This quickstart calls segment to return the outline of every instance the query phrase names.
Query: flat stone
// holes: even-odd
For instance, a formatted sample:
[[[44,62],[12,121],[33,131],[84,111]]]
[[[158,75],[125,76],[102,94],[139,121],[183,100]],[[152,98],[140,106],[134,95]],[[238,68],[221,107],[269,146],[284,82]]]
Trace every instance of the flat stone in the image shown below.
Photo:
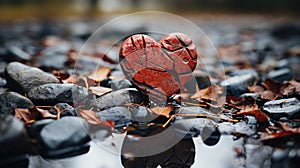
[[[114,91],[118,90],[123,89],[129,88],[131,85],[131,84],[128,80],[124,79],[120,80],[112,80],[111,83],[111,87],[113,90]]]
[[[10,115],[0,115],[0,146],[1,150],[0,154],[0,158],[6,158],[13,157],[26,154],[29,152],[29,140],[26,133],[24,125],[21,121],[17,119]]]
[[[59,103],[57,104],[50,109],[49,112],[55,115],[59,114],[58,113],[58,109],[60,113],[60,117],[71,116],[77,116],[75,109],[73,107],[66,103]]]
[[[88,124],[84,119],[76,117],[65,117],[58,120],[50,123],[43,127],[41,131],[38,139],[39,149],[39,153],[45,158],[62,158],[72,156],[76,156],[72,153],[78,154],[82,154],[82,148],[86,153],[87,146],[89,150],[89,147],[87,143],[91,140],[85,129],[88,128]]]
[[[28,96],[30,100],[31,100],[37,105],[54,105],[58,103],[65,103],[72,104],[75,102],[80,102],[86,100],[84,99],[88,97],[88,92],[86,88],[73,84],[44,84],[46,85],[41,85],[33,88],[28,92]]]
[[[274,119],[278,119],[282,117],[293,118],[299,118],[300,116],[300,102],[298,99],[294,98],[287,98],[289,99],[284,99],[274,100],[266,102],[263,106],[263,110],[266,112],[269,117]]]
[[[3,113],[11,113],[13,112],[15,108],[33,108],[34,106],[34,105],[31,101],[31,100],[26,97],[23,96],[18,93],[14,92],[6,92],[0,95],[0,112]]]
[[[248,90],[248,88],[247,87],[253,84],[254,84],[254,82],[258,80],[258,76],[253,74],[243,74],[245,75],[240,75],[234,76],[221,82],[221,86],[225,87],[226,89],[226,94],[229,96],[238,96],[242,94],[247,92]]]
[[[100,118],[101,121],[113,121],[115,124],[115,129],[122,129],[122,128],[127,126],[132,123],[131,120],[131,112],[125,107],[113,107],[96,113],[96,116]]]
[[[135,89],[131,88],[127,89],[123,89],[111,92],[100,97],[95,100],[96,101],[92,103],[92,107],[93,106],[99,110],[96,111],[101,111],[109,108],[119,106],[123,106],[128,103],[139,104],[147,105],[149,104],[149,100],[148,97]]]
[[[8,64],[5,70],[5,77],[7,81],[7,86],[11,88],[11,89],[20,93],[24,93],[28,92],[31,88],[41,85],[51,83],[59,83],[59,81],[54,75],[46,73],[41,70],[37,68],[31,67],[18,62],[13,62],[9,64]]]
[[[267,78],[269,78],[275,81],[282,83],[282,82],[291,80],[293,77],[292,71],[288,68],[285,68],[281,69],[272,71],[267,74]]]

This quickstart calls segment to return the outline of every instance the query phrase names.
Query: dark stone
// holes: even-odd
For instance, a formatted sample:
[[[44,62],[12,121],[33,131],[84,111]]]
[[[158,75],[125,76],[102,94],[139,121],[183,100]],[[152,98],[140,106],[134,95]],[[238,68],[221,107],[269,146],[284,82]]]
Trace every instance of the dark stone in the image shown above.
[[[39,151],[42,157],[47,158],[62,158],[79,155],[88,152],[89,148],[89,144],[86,144],[90,141],[90,137],[87,133],[88,124],[85,120],[77,117],[64,117],[59,120],[51,122],[42,128],[38,139]]]
[[[116,91],[117,90],[129,88],[131,85],[131,84],[128,80],[124,79],[120,80],[112,80],[111,83],[111,87],[113,91]]]
[[[197,84],[199,89],[203,89],[210,86],[211,84],[211,82],[208,75],[200,71],[196,70],[193,73],[195,80],[196,78]]]
[[[59,103],[57,104],[49,110],[49,112],[55,115],[57,115],[58,111],[59,108],[60,113],[60,117],[71,116],[77,116],[75,109],[73,107],[66,103]]]
[[[49,54],[42,57],[37,60],[38,61],[36,62],[40,64],[42,69],[58,69],[58,70],[66,68],[65,67],[65,62],[67,61],[67,57],[66,54],[60,53],[52,53],[54,54]]]
[[[123,89],[116,91],[111,92],[100,97],[96,99],[96,101],[92,103],[92,107],[93,106],[99,110],[96,111],[101,111],[109,108],[119,106],[123,106],[127,103],[140,104],[147,105],[149,104],[149,100],[147,96],[136,90],[136,89],[131,88],[129,89]]]
[[[195,147],[194,143],[192,139],[183,139],[170,148],[160,153],[153,155],[148,155],[145,157],[140,157],[137,152],[136,154],[135,152],[135,148],[136,149],[142,148],[146,150],[150,148],[151,144],[143,146],[140,146],[140,142],[137,142],[137,140],[133,138],[125,138],[123,143],[121,160],[122,164],[125,168],[144,167],[158,167],[159,164],[162,167],[185,167],[187,168],[192,166],[195,160],[195,153],[196,155]]]
[[[59,83],[59,81],[54,75],[41,71],[40,69],[31,67],[18,62],[13,62],[9,64],[8,64],[5,71],[5,75],[7,82],[7,86],[16,91],[20,93],[24,93],[29,91],[32,88],[41,85],[51,83]]]
[[[227,74],[230,76],[234,76],[243,75],[250,74],[257,77],[258,75],[257,71],[255,69],[249,68],[251,69],[243,69],[235,70]]]
[[[271,33],[272,35],[273,36],[279,39],[287,39],[291,38],[298,37],[300,36],[300,29],[298,25],[292,24],[281,24],[283,25],[279,25],[279,26],[274,28]]]
[[[222,86],[226,88],[226,92],[227,96],[238,96],[242,94],[247,92],[248,90],[248,88],[247,87],[253,84],[258,80],[258,76],[253,74],[246,74],[242,75],[234,76],[221,82],[221,86]]]
[[[7,82],[6,81],[4,78],[0,77],[0,87],[6,86]]]
[[[53,119],[44,119],[36,121],[30,125],[31,126],[27,128],[28,132],[30,136],[31,137],[36,139],[39,136],[40,132],[41,131],[43,127],[52,122],[56,120]]]
[[[30,149],[29,140],[26,133],[24,126],[24,124],[19,120],[10,115],[0,115],[0,149],[1,147],[0,154],[0,160],[4,162],[5,158],[10,159],[8,158],[13,159],[13,157],[21,157],[29,152]]]
[[[299,118],[300,116],[300,102],[298,99],[294,98],[290,98],[288,99],[284,99],[269,101],[264,104],[263,109],[267,114],[270,118],[277,119],[282,118],[280,117],[295,118]]]
[[[54,105],[58,103],[65,103],[72,104],[75,102],[80,102],[85,100],[88,96],[88,92],[86,88],[73,84],[46,84],[44,85],[38,86],[31,89],[28,93],[28,97],[37,105]]]
[[[284,68],[284,69],[275,70],[268,73],[266,77],[278,82],[281,83],[285,81],[288,81],[292,79],[293,77],[292,71],[288,68]]]
[[[27,98],[23,96],[18,93],[14,92],[6,92],[0,95],[0,112],[3,113],[11,113],[13,112],[15,108],[33,108],[34,106],[34,104]]]
[[[7,48],[7,54],[8,56],[23,60],[29,60],[31,59],[31,55],[25,51],[18,47],[17,46],[9,45]]]
[[[103,121],[113,121],[115,124],[115,129],[117,129],[118,130],[124,128],[122,127],[127,127],[130,123],[131,125],[131,114],[129,110],[125,107],[113,107],[96,113],[96,116],[100,118],[102,122]]]
[[[130,110],[132,119],[134,122],[143,123],[149,123],[151,121],[155,120],[158,116],[158,115],[149,110],[147,107],[141,106],[136,106],[138,107],[134,107]]]

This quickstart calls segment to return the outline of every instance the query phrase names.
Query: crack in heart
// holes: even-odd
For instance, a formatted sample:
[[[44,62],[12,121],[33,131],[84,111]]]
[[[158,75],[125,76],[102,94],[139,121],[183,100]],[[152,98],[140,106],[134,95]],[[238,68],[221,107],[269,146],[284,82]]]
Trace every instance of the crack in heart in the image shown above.
[[[182,33],[172,33],[165,36],[158,42],[153,39],[148,35],[140,34],[133,35],[127,38],[121,45],[119,53],[120,65],[127,79],[131,81],[137,88],[149,96],[152,100],[157,102],[166,101],[166,98],[180,92],[180,88],[192,77],[192,73],[196,67],[197,63],[197,53],[196,48],[191,39],[186,35]]]

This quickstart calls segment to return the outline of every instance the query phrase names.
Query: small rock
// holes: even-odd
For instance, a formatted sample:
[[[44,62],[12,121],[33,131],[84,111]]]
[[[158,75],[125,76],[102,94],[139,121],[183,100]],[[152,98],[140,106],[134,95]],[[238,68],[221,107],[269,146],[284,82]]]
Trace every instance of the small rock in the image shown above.
[[[257,75],[251,74],[243,74],[245,75],[240,75],[234,76],[221,82],[221,86],[226,87],[226,92],[228,96],[238,96],[242,94],[247,92],[248,90],[248,88],[247,87],[255,83],[256,80],[257,82],[258,77]]]
[[[271,71],[267,74],[267,78],[269,78],[275,81],[282,83],[282,82],[291,80],[293,77],[293,75],[290,69],[286,68],[282,69]]]
[[[76,117],[65,117],[61,119],[50,123],[43,127],[40,133],[38,140],[39,148],[39,152],[43,158],[61,158],[79,155],[88,152],[89,148],[88,142],[91,141],[86,129],[84,128],[88,128],[87,122],[83,119]]]
[[[77,116],[75,109],[73,107],[66,103],[59,103],[57,104],[50,109],[49,112],[55,115],[59,114],[57,113],[60,112],[60,117],[71,116]]]
[[[208,75],[198,70],[195,70],[193,73],[194,76],[197,82],[197,84],[199,89],[203,89],[210,86],[211,84],[211,82]]]
[[[280,117],[295,118],[299,118],[300,116],[300,102],[298,99],[294,98],[288,98],[290,99],[285,99],[275,100],[269,101],[264,104],[263,109],[267,114],[270,118],[277,119],[282,118]]]
[[[131,112],[132,119],[134,122],[138,122],[147,123],[157,118],[158,116],[158,115],[149,110],[147,107],[141,106],[136,106],[138,107],[134,107],[130,112]]]
[[[7,82],[6,81],[4,78],[0,77],[0,87],[6,86]]]
[[[252,74],[254,76],[258,77],[258,74],[256,70],[251,68],[247,69],[243,69],[235,70],[227,74],[230,76],[236,76],[241,75]]]
[[[72,103],[77,102],[84,101],[88,96],[88,92],[86,88],[73,84],[46,84],[44,85],[38,86],[31,89],[28,93],[28,97],[37,105],[54,105],[58,103],[63,103],[74,104]]]
[[[31,127],[28,127],[28,132],[30,136],[31,137],[36,139],[36,137],[37,139],[39,135],[41,130],[42,130],[43,127],[52,122],[56,120],[52,119],[43,119],[41,120],[35,121],[34,123],[29,126]]]
[[[29,140],[26,134],[25,127],[24,129],[24,124],[19,120],[10,115],[0,115],[0,149],[1,147],[0,155],[1,161],[5,161],[5,157],[7,159],[12,157],[17,158],[18,156],[22,156],[28,153],[30,148],[29,147]]]
[[[14,57],[18,59],[25,60],[29,60],[31,59],[31,55],[20,48],[16,46],[10,45],[7,48],[7,53],[8,51],[7,55],[11,57]]]
[[[205,126],[202,130],[201,135],[202,141],[208,146],[212,146],[216,145],[219,141],[221,136],[221,134],[217,127],[213,126]]]
[[[16,91],[20,93],[24,93],[29,91],[33,87],[45,84],[52,83],[59,83],[59,81],[54,75],[41,71],[40,69],[31,67],[18,62],[13,62],[9,64],[8,64],[5,71],[5,75],[7,82],[7,86]]]
[[[67,62],[67,58],[66,54],[60,53],[52,53],[54,54],[49,54],[42,57],[37,60],[37,64],[38,63],[40,64],[42,69],[64,69],[65,65],[66,60]]]
[[[115,129],[123,129],[121,128],[128,126],[130,123],[131,125],[131,114],[129,110],[125,107],[113,107],[96,113],[96,116],[100,118],[101,121],[113,121],[115,124]]]
[[[136,90],[136,89],[131,88],[129,89],[122,89],[117,91],[111,92],[100,97],[96,99],[96,101],[92,103],[92,107],[93,106],[99,110],[97,111],[103,111],[101,110],[107,109],[113,107],[119,106],[123,106],[128,103],[139,104],[147,105],[149,104],[149,100],[147,96]]]
[[[23,96],[18,93],[14,92],[6,92],[0,95],[0,112],[3,113],[11,113],[13,112],[15,108],[33,108],[34,106],[34,104],[27,98]]]
[[[118,90],[123,89],[129,88],[131,85],[131,84],[128,80],[124,79],[122,80],[112,80],[111,83],[111,87],[113,90],[114,91]]]

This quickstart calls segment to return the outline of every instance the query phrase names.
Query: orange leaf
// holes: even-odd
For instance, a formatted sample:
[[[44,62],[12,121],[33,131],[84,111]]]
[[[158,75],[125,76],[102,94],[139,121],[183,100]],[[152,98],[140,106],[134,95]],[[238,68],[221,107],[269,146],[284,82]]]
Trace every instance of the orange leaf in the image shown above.
[[[79,110],[81,117],[87,120],[90,124],[102,125],[111,126],[109,127],[114,127],[114,122],[110,121],[102,121],[101,122],[100,117],[97,117],[95,112],[91,110]]]
[[[49,110],[46,110],[38,108],[34,108],[34,111],[38,112],[41,116],[43,118],[56,118],[56,115],[50,113]],[[32,109],[29,110],[32,112]]]
[[[15,112],[15,117],[23,121],[27,122],[32,120],[36,120],[34,119],[38,118],[39,113],[38,115],[38,113],[33,113],[28,110],[30,109],[17,108],[13,111]]]
[[[90,73],[89,72],[88,78],[97,82],[99,82],[103,80],[107,77],[108,77],[108,75],[110,72],[110,68],[106,67],[102,67],[104,68],[99,68],[96,70]]]
[[[218,100],[223,93],[224,92],[224,88],[216,85],[211,85],[213,86],[210,86],[204,89],[197,91],[191,98],[193,99],[198,98],[212,100],[216,100],[214,101]]]
[[[232,115],[235,116],[242,116],[247,115],[254,116],[257,120],[260,123],[264,123],[268,122],[269,119],[267,115],[261,111],[259,110],[251,110],[249,111],[245,111],[237,112],[239,113]]]
[[[157,114],[159,115],[163,115],[164,116],[169,117],[169,115],[172,110],[173,106],[170,104],[165,107],[159,107],[159,106],[151,108],[151,112],[152,111]]]
[[[92,92],[93,93],[98,96],[101,96],[112,91],[112,89],[110,88],[98,86],[99,87],[89,87],[89,88]]]
[[[73,74],[72,74],[66,79],[62,80],[64,84],[65,83],[70,83],[75,84],[79,82],[79,77],[77,75]]]

